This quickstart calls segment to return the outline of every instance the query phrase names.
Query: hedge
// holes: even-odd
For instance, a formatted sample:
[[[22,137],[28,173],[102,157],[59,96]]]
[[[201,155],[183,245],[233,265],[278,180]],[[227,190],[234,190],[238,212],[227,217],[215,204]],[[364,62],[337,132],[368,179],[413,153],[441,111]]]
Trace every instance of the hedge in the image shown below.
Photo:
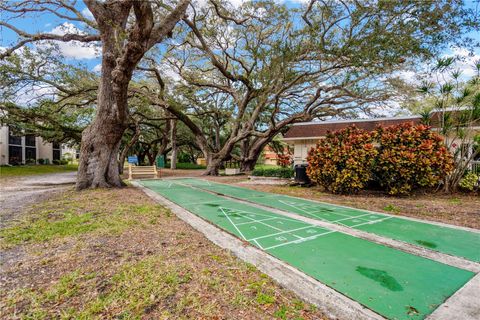
[[[282,178],[292,178],[294,175],[294,171],[293,169],[288,167],[289,168],[280,167],[282,168],[267,168],[263,169],[263,168],[254,169],[252,173],[252,176],[277,177]]]

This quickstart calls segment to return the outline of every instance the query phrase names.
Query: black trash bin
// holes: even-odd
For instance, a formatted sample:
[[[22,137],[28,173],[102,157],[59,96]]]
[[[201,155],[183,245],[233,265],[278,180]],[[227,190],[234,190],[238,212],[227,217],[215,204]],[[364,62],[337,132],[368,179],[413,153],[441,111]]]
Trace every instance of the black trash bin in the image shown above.
[[[295,181],[300,184],[303,185],[309,185],[311,182],[307,174],[306,170],[308,165],[306,164],[298,164],[300,165],[295,165]]]

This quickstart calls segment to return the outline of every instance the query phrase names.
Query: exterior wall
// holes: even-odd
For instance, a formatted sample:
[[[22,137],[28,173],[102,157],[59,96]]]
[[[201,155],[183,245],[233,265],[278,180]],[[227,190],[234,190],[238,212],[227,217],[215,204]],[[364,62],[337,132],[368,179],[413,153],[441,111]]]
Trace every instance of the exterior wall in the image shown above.
[[[61,147],[61,156],[62,158],[68,156],[73,158],[73,160],[75,160],[77,155],[77,151],[75,148],[67,146],[68,145],[62,144]]]
[[[52,163],[53,157],[53,147],[52,143],[46,142],[45,143],[41,137],[35,137],[35,157],[38,163],[38,159],[49,159],[49,162]],[[0,126],[0,165],[9,165],[9,130],[7,126]],[[23,164],[27,160],[26,151],[26,143],[24,135],[21,139],[21,144],[22,152]]]
[[[263,162],[263,164],[268,165],[277,165],[277,159],[269,159],[265,158]]]
[[[8,127],[4,126],[3,126],[1,127],[0,128],[0,165],[4,165],[8,164]]]
[[[48,159],[50,163],[51,164],[52,164],[53,158],[53,154],[52,143],[46,142],[44,142],[42,138],[38,137],[37,138],[37,160],[40,159]]]
[[[307,164],[306,160],[308,153],[311,148],[316,146],[318,139],[308,139],[304,140],[300,140],[288,141],[288,143],[293,145],[294,147],[294,165],[303,164]]]

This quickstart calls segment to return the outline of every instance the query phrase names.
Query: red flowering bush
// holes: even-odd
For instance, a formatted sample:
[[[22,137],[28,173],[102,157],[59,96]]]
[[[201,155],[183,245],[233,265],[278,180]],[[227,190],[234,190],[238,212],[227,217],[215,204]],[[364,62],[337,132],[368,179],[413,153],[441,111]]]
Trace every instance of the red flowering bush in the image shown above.
[[[277,165],[281,166],[282,167],[289,167],[293,162],[292,155],[290,154],[280,154],[278,155],[277,156]]]
[[[369,132],[359,129],[354,126],[329,134],[317,144],[316,148],[311,149],[307,158],[308,164],[307,173],[311,180],[323,186],[328,190],[334,193],[354,193],[366,187],[369,181],[376,180],[389,194],[409,194],[412,190],[423,187],[432,187],[439,184],[453,169],[454,164],[452,155],[447,149],[441,136],[433,131],[428,126],[406,123],[395,126],[385,127],[378,127],[374,132]]]
[[[316,147],[310,150],[307,159],[308,162],[307,173],[311,180],[321,185],[331,192],[344,194],[357,192],[365,187],[368,182],[372,179],[372,170],[377,152],[373,144],[375,135],[352,126],[345,129],[332,133],[328,133],[325,139],[320,140]]]
[[[381,127],[377,128],[376,133],[379,144],[379,150],[374,172],[379,183],[391,194],[408,194],[413,190],[420,187],[432,187],[439,184],[444,176],[450,173],[453,169],[453,157],[444,144],[442,137],[433,131],[426,125],[414,125],[411,123],[400,124],[400,125],[383,128]]]

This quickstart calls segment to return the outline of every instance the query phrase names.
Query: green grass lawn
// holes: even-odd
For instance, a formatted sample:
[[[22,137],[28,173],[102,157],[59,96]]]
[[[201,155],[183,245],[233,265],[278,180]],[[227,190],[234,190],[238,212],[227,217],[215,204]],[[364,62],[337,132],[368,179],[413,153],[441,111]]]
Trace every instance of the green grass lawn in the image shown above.
[[[0,290],[0,319],[218,319],[328,319],[313,306],[303,302],[291,292],[282,288],[253,266],[238,259],[232,254],[208,241],[205,237],[178,218],[166,208],[155,203],[138,189],[127,187],[120,189],[98,189],[79,192],[67,190],[25,209],[20,220],[10,220],[9,225],[0,231],[0,249],[9,260],[0,269],[1,279],[14,278]]]
[[[270,169],[281,168],[281,167],[277,165],[263,164],[256,164],[254,169]]]
[[[34,165],[14,166],[8,167],[10,166],[0,166],[0,178],[5,178],[22,176],[42,174],[55,173],[72,171],[76,171],[78,168],[78,164],[70,164],[66,165]]]

